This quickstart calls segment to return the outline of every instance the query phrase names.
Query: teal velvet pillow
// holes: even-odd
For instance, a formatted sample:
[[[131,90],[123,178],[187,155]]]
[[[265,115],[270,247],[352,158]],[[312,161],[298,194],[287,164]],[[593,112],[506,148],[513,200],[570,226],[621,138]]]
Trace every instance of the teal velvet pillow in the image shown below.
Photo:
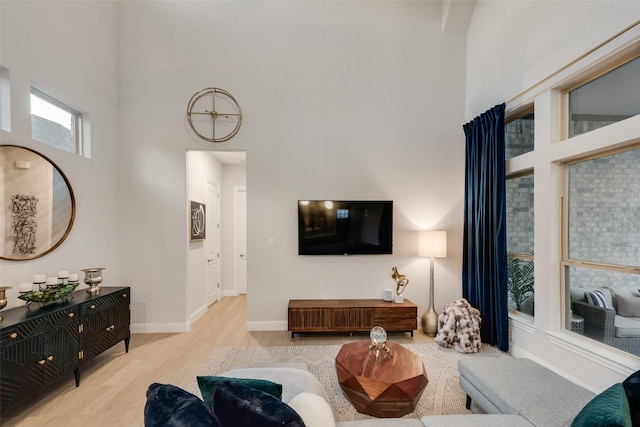
[[[209,408],[214,409],[213,402],[213,395],[216,388],[224,381],[229,381],[241,384],[266,393],[271,395],[281,400],[282,396],[282,385],[268,380],[256,379],[235,378],[220,376],[198,376],[197,379],[198,384],[203,400]]]
[[[631,427],[632,425],[629,405],[624,388],[621,382],[613,385],[592,399],[580,412],[572,422],[571,427]]]

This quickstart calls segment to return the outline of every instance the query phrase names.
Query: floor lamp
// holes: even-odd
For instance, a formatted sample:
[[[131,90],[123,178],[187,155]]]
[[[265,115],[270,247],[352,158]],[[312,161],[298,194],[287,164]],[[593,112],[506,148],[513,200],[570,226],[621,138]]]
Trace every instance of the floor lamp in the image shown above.
[[[437,332],[438,320],[438,315],[434,309],[434,258],[445,258],[447,250],[446,231],[419,231],[418,254],[421,257],[426,257],[430,258],[430,298],[428,311],[423,314],[421,318],[421,328],[426,335],[435,336]]]

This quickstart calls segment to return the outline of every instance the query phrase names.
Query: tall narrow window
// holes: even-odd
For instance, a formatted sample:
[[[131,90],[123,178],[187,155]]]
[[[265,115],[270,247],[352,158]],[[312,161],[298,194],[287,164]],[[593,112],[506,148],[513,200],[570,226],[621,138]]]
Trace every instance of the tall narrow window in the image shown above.
[[[533,173],[508,178],[506,184],[507,247],[508,256],[507,260],[508,276],[509,308],[533,316],[534,312],[534,242],[534,177]]]
[[[571,312],[567,319],[566,328],[596,340],[640,356],[640,229],[638,222],[640,207],[640,148],[635,148],[574,162],[567,165],[567,201],[565,211],[566,232],[563,265],[565,273],[565,281]]]
[[[81,154],[81,138],[82,114],[72,108],[32,87],[31,96],[31,112],[32,138],[38,141],[68,152]]]
[[[11,132],[11,109],[10,98],[11,100],[10,91],[10,73],[9,69],[1,65],[0,66],[0,130]]]
[[[640,56],[621,66],[568,92],[569,122],[568,137],[576,136],[640,114]]]

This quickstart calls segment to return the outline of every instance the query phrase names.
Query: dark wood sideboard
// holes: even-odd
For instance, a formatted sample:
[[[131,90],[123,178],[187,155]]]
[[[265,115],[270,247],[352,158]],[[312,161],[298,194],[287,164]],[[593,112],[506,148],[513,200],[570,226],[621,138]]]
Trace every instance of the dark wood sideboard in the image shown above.
[[[406,298],[403,303],[386,302],[381,299],[312,299],[308,300],[290,300],[288,307],[288,329],[293,340],[295,333],[310,332],[363,332],[368,331],[374,326],[379,325],[388,331],[399,332],[410,332],[413,338],[413,331],[417,329],[417,306]]]
[[[98,295],[91,295],[84,289],[73,292],[69,298],[41,307],[34,303],[29,307],[17,307],[2,312],[3,319],[0,323],[0,411],[3,412],[67,374],[74,371],[76,387],[80,385],[80,369],[83,363],[96,356],[122,340],[128,353],[130,334],[130,287],[101,287]]]

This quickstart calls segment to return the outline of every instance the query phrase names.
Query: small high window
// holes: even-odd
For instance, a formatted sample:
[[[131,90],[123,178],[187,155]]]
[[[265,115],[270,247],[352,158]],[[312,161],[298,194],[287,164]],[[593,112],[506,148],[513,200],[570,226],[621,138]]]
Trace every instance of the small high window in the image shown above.
[[[77,154],[81,154],[82,117],[81,113],[48,95],[32,87],[31,94],[31,110],[32,138],[38,141],[62,150]]]
[[[7,132],[11,132],[11,126],[10,83],[10,73],[9,69],[1,65],[0,66],[0,129]]]
[[[569,124],[568,137],[573,137],[617,122],[636,115],[640,114],[640,56],[620,66],[568,92]]]

